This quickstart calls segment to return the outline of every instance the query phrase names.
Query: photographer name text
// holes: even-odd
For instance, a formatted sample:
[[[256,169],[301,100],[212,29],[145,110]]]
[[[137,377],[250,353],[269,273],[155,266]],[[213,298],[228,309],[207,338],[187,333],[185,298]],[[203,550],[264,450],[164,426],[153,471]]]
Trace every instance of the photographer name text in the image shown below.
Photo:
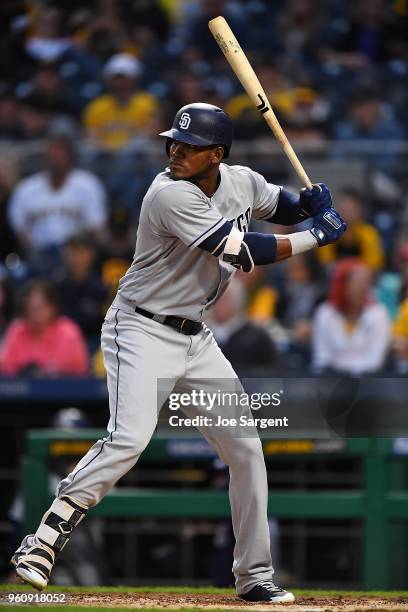
[[[246,415],[242,415],[237,418],[233,418],[223,417],[219,415],[216,417],[212,417],[205,415],[198,415],[192,418],[177,416],[179,415],[172,415],[169,419],[170,426],[175,427],[234,427],[238,426],[257,427],[264,429],[270,427],[289,427],[288,417],[262,418],[258,418]]]

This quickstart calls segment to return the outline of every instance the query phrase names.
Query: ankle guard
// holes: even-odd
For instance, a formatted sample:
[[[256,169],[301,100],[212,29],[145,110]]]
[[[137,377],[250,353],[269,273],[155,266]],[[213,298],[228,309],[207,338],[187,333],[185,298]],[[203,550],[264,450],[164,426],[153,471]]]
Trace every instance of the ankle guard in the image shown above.
[[[56,498],[53,502],[50,508],[44,515],[40,525],[35,535],[39,538],[40,541],[49,546],[56,552],[60,552],[64,547],[68,541],[72,531],[79,524],[86,514],[87,509],[78,502],[67,496],[63,496],[60,498]]]

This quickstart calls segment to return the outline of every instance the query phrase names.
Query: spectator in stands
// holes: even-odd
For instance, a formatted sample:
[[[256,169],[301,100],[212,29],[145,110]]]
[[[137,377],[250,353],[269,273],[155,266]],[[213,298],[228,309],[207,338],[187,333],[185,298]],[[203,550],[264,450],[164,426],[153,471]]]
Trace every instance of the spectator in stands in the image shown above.
[[[185,3],[184,9],[183,30],[184,38],[183,43],[187,46],[192,45],[202,49],[205,57],[212,62],[217,61],[219,57],[217,46],[214,46],[212,38],[208,31],[208,21],[216,16],[223,15],[227,20],[231,28],[243,47],[246,48],[246,42],[249,36],[248,17],[246,3],[240,3],[230,2],[226,0],[207,0],[204,2],[194,3]],[[187,6],[192,4],[195,6]]]
[[[6,2],[0,2],[0,80],[14,86],[22,80],[27,80],[29,77],[34,64],[33,60],[26,51],[26,42],[27,32],[31,24],[32,8],[26,0],[13,0]]]
[[[123,0],[117,5],[123,24],[137,24],[138,27],[142,27],[148,29],[156,39],[166,42],[169,29],[169,21],[167,13],[168,5],[175,4],[166,2],[164,3],[159,0],[149,0],[149,2],[135,2],[132,0]]]
[[[61,77],[56,66],[52,65],[41,65],[36,71],[33,76],[29,93],[24,97],[24,101],[31,106],[45,113],[50,117],[57,115],[62,115],[75,116],[76,110],[70,99],[64,86],[64,82]]]
[[[399,232],[397,236],[393,237],[394,243],[394,248],[390,258],[390,265],[377,277],[375,291],[377,299],[386,306],[392,320],[395,320],[405,299],[408,298],[408,242],[405,242],[406,238],[403,232]]]
[[[157,102],[151,94],[137,89],[137,80],[142,70],[140,62],[134,57],[128,54],[117,54],[112,57],[105,66],[103,74],[110,91],[92,101],[85,110],[84,123],[87,135],[95,144],[102,148],[115,150],[130,144],[144,129],[145,124],[149,122],[150,118],[157,108]]]
[[[284,3],[282,11],[278,18],[278,26],[276,31],[282,52],[285,57],[304,62],[311,62],[315,60],[316,49],[318,48],[320,29],[324,18],[325,4],[316,0],[289,0]]]
[[[309,86],[294,87],[286,92],[283,92],[279,99],[282,121],[286,127],[286,132],[291,139],[298,141],[321,141],[325,139],[328,131],[328,120],[330,107],[326,99],[316,91]]]
[[[80,234],[70,238],[64,248],[63,255],[63,266],[54,277],[55,285],[58,292],[61,306],[61,313],[70,318],[78,324],[87,339],[99,339],[100,330],[106,310],[106,304],[108,293],[108,288],[103,282],[96,269],[97,250],[94,242],[87,234]]]
[[[38,61],[47,62],[52,62],[58,60],[71,47],[71,41],[65,35],[63,31],[62,15],[59,9],[55,6],[50,6],[40,11],[33,20],[34,30],[28,38],[26,42],[26,49],[29,55]]]
[[[362,194],[356,189],[347,187],[343,189],[336,201],[336,207],[348,225],[348,229],[346,233],[339,241],[336,245],[328,245],[318,251],[318,255],[321,262],[325,264],[330,264],[341,258],[353,256],[357,256],[374,271],[378,271],[382,269],[384,265],[384,254],[380,235],[376,228],[365,220],[365,204]]]
[[[262,63],[255,67],[267,95],[282,124],[294,140],[322,140],[326,136],[329,107],[328,103],[323,97],[309,85],[299,86],[283,72],[281,67],[275,66],[268,61],[268,63]],[[247,94],[240,92],[227,101],[226,109],[234,121],[234,133],[237,139],[252,139],[258,137],[266,136],[265,123],[261,115],[255,108]]]
[[[330,371],[352,375],[359,375],[377,372],[384,366],[391,338],[391,326],[389,316],[385,306],[375,301],[373,294],[373,274],[371,269],[358,258],[349,258],[338,263],[332,279],[328,300],[318,307],[313,322],[313,367],[318,372]]]
[[[174,80],[172,84],[170,95],[170,103],[168,109],[170,117],[176,110],[187,104],[193,103],[199,100],[205,100],[206,103],[213,104],[217,106],[223,106],[223,101],[217,95],[217,93],[212,83],[205,80],[200,76],[193,73],[188,67],[183,73],[174,75]]]
[[[11,224],[18,237],[27,256],[35,267],[41,269],[59,259],[60,248],[71,237],[81,231],[88,231],[97,242],[104,238],[106,219],[105,192],[101,183],[92,173],[76,168],[76,154],[72,142],[66,136],[56,136],[51,139],[47,146],[45,171],[25,179],[18,184],[13,194],[9,210]]]
[[[59,315],[57,296],[55,289],[47,281],[38,280],[30,282],[26,287],[22,299],[21,318],[16,319],[10,326],[5,334],[0,354],[0,373],[11,376],[44,376],[48,377],[65,376],[83,376],[87,374],[89,369],[89,361],[86,346],[79,327],[72,320]]]
[[[14,95],[9,88],[5,87],[0,90],[0,140],[11,141],[19,140],[21,137],[21,129],[18,120],[18,105]]]
[[[246,376],[267,374],[271,367],[276,361],[276,352],[273,342],[268,333],[263,327],[250,321],[245,312],[245,305],[246,299],[245,288],[239,277],[234,277],[226,292],[221,296],[212,309],[210,326],[221,349],[237,373]]]
[[[30,102],[22,100],[19,105],[18,115],[19,129],[21,133],[21,140],[26,141],[37,141],[42,140],[47,137],[49,126],[49,117],[45,111],[31,104]]]
[[[256,136],[265,135],[265,124],[263,118],[254,106],[247,94],[245,92],[239,91],[228,100],[225,109],[234,121],[234,134],[237,139],[250,139]],[[255,67],[257,74],[262,82],[262,85],[274,109],[281,119],[281,104],[288,92],[293,87],[293,83],[272,63],[268,62],[267,64],[261,63]]]
[[[291,346],[296,350],[308,352],[311,336],[313,315],[316,307],[323,300],[326,293],[326,275],[313,251],[294,256],[285,262],[285,274],[283,280],[283,286],[279,296],[277,307],[277,317],[289,332]]]
[[[365,159],[369,168],[392,173],[398,165],[398,157],[393,149],[393,141],[402,141],[405,135],[403,127],[392,115],[391,108],[386,108],[377,92],[371,89],[358,91],[351,104],[348,119],[335,125],[333,137],[340,142],[335,145],[335,155],[349,159],[351,155],[357,155],[359,159]],[[381,141],[381,146],[375,145],[377,141]],[[360,141],[360,146],[352,141]],[[374,150],[372,146],[367,147],[372,141]]]
[[[329,31],[328,44],[326,51],[326,60],[348,68],[366,68],[372,63],[386,61],[395,56],[399,48],[396,44],[403,36],[403,19],[390,18],[393,10],[397,13],[396,5],[392,10],[391,3],[387,3],[383,0],[359,0],[350,6],[349,15],[344,11],[341,18],[328,24]]]
[[[79,15],[72,15],[70,24],[73,33],[76,50],[79,50],[95,60],[98,66],[98,73],[101,65],[103,65],[110,57],[119,52],[123,45],[124,41],[123,23],[122,25],[117,14],[118,3],[109,2],[103,2],[93,11],[91,10],[79,11]]]
[[[246,300],[246,310],[248,318],[255,323],[264,324],[270,323],[271,319],[275,316],[278,296],[277,291],[271,285],[266,277],[267,269],[266,267],[259,266],[254,268],[253,272],[250,274],[239,272],[237,274],[245,288]]]

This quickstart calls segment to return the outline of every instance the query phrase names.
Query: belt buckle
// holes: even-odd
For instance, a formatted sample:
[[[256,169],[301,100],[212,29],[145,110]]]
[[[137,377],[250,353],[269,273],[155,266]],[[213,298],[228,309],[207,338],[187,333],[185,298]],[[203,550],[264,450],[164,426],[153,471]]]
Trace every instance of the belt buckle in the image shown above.
[[[186,323],[188,319],[183,319],[183,320],[180,327],[180,332],[182,333],[187,333],[185,332],[184,332],[183,327],[185,323]]]

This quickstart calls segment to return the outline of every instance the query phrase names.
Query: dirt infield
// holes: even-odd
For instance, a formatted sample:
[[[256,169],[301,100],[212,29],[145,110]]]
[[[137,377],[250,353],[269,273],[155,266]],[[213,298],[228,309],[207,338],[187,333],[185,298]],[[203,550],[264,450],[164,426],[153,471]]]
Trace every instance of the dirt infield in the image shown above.
[[[99,607],[115,607],[143,609],[152,608],[191,608],[229,610],[271,610],[271,605],[252,604],[239,600],[234,595],[204,594],[156,593],[143,592],[135,593],[91,593],[69,593],[66,604],[71,605]],[[408,597],[392,596],[387,597],[369,596],[321,596],[298,596],[295,604],[273,605],[273,612],[323,612],[327,610],[331,612],[368,612],[374,610],[408,610]]]

